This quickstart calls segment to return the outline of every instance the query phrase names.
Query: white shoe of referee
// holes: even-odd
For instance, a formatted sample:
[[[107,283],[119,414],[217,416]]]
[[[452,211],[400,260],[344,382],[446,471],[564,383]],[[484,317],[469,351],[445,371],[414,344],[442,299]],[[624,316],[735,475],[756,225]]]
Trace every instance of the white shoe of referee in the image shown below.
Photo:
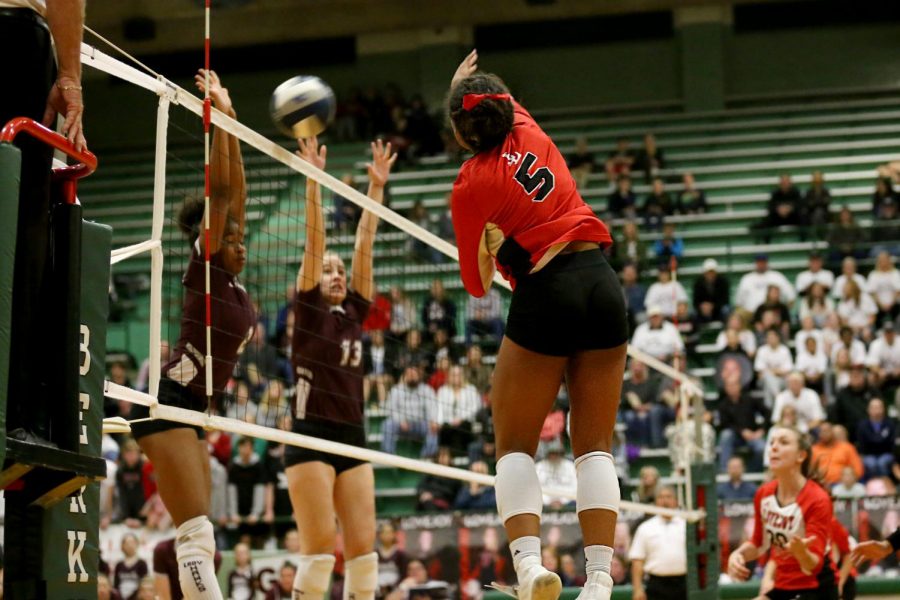
[[[597,571],[589,574],[581,592],[575,600],[609,600],[612,594],[613,582],[610,575],[602,571]]]
[[[557,600],[561,594],[562,586],[560,577],[555,573],[548,570],[541,564],[539,558],[530,557],[523,560],[517,573],[518,581],[516,592],[518,600]]]

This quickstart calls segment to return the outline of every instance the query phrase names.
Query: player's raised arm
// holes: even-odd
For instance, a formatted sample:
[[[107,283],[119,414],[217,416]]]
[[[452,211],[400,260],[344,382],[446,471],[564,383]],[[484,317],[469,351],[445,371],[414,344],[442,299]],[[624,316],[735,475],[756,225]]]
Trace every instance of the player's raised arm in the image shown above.
[[[319,183],[307,177],[306,190],[306,238],[304,254],[298,274],[297,283],[297,291],[309,291],[319,284],[322,274],[326,234],[321,199],[321,191]],[[325,168],[327,152],[326,146],[319,147],[316,136],[311,138],[298,140],[299,149],[296,154],[320,170]]]
[[[354,252],[351,267],[351,277],[350,288],[357,292],[367,300],[373,300],[375,293],[373,270],[373,259],[375,236],[378,223],[378,217],[370,211],[364,211],[357,228]],[[381,204],[384,199],[384,189],[387,183],[391,169],[397,158],[397,154],[391,152],[391,143],[383,144],[382,139],[371,144],[373,158],[371,163],[367,164],[369,180],[369,186],[367,194],[371,199]]]
[[[478,58],[477,50],[473,49],[462,61],[455,72],[451,81],[451,88],[464,79],[476,72],[478,68],[477,62]]]

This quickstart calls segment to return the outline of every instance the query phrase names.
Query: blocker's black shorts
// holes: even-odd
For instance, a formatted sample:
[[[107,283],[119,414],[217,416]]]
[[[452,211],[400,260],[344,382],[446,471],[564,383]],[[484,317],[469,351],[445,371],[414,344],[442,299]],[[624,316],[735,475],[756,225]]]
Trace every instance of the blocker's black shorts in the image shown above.
[[[161,404],[183,408],[199,412],[206,412],[208,408],[208,402],[206,398],[198,398],[186,387],[167,377],[160,377],[158,399]],[[131,424],[132,435],[137,441],[150,434],[182,428],[192,429],[196,432],[198,439],[204,439],[205,435],[202,428],[178,422],[161,419],[156,419],[149,421]],[[133,404],[129,416],[129,420],[150,417],[149,408],[142,405]]]
[[[293,432],[321,439],[366,448],[366,437],[364,428],[362,424],[351,424],[320,420],[295,420],[292,428]],[[332,466],[338,476],[345,471],[366,463],[367,462],[334,454],[304,448],[286,444],[284,454],[284,463],[286,467],[309,462],[322,462]]]
[[[620,282],[600,249],[596,249],[556,256],[538,272],[517,279],[510,306],[505,334],[513,341],[529,350],[546,355],[569,356],[580,351],[619,347],[628,340],[628,330],[625,302]]]

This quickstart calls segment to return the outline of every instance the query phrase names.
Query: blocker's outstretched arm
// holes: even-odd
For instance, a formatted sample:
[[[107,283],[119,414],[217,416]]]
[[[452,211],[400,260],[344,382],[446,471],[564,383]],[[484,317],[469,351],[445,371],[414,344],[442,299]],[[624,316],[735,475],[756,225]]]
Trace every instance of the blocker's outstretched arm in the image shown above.
[[[321,191],[320,184],[311,178],[307,178],[306,189],[306,238],[304,254],[298,274],[296,286],[298,291],[308,291],[314,288],[319,282],[322,275],[326,233],[321,198]],[[296,154],[320,170],[325,168],[327,152],[326,146],[319,147],[316,136],[311,138],[298,140],[299,149]]]
[[[364,211],[357,228],[354,253],[351,266],[351,277],[350,288],[371,302],[374,298],[375,290],[373,271],[373,257],[375,237],[379,218],[369,211]],[[384,189],[387,183],[391,169],[397,158],[397,154],[391,152],[391,143],[383,144],[382,139],[371,144],[373,158],[371,163],[367,164],[369,180],[368,196],[380,204],[384,202]]]

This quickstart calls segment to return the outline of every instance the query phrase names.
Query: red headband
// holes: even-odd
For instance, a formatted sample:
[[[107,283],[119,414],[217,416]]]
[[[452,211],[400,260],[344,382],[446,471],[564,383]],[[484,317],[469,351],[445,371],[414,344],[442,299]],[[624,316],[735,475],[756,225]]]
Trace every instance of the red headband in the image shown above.
[[[469,111],[476,107],[484,100],[496,100],[511,101],[511,96],[507,93],[500,94],[464,94],[463,99],[462,106],[464,110]]]

